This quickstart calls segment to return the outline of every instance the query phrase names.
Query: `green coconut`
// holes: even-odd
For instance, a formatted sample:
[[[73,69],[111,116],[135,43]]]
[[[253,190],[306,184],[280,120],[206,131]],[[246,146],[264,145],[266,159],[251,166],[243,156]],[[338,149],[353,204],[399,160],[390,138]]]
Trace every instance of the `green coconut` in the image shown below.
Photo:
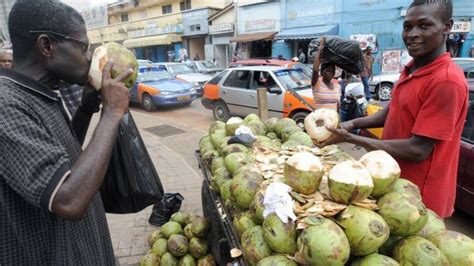
[[[186,221],[190,218],[188,218],[189,214],[181,211],[175,212],[177,213],[172,214],[170,220],[178,223],[184,226],[186,225]]]
[[[333,109],[327,108],[318,108],[318,109],[309,114],[305,118],[304,123],[306,131],[311,137],[311,138],[320,143],[328,139],[332,136],[332,132],[327,129],[328,127],[337,128],[339,124],[339,115],[337,111]]]
[[[229,136],[234,136],[235,134],[236,129],[242,125],[243,121],[240,117],[231,117],[225,124],[226,135]]]
[[[349,205],[343,212],[338,215],[336,219],[339,225],[341,226],[349,241],[351,254],[355,256],[364,256],[376,252],[386,241],[389,237],[390,232],[388,224],[383,219],[380,215],[373,211],[352,205]]]
[[[180,234],[175,234],[170,236],[167,242],[167,246],[168,252],[169,252],[174,256],[179,257],[183,256],[188,253],[188,241],[186,237]]]
[[[250,212],[246,211],[234,217],[233,222],[233,226],[238,236],[240,237],[246,230],[251,228],[257,225],[254,220],[253,221],[252,215]]]
[[[391,256],[393,249],[399,240],[403,237],[390,235],[386,242],[380,247],[378,253],[388,256]]]
[[[265,129],[265,125],[260,121],[251,121],[245,124],[251,129],[251,130],[254,135],[265,136],[266,132]]]
[[[296,262],[289,259],[286,256],[282,255],[273,255],[260,260],[257,264],[257,266],[297,266],[297,264]]]
[[[208,244],[206,240],[201,238],[193,237],[189,242],[189,251],[190,253],[194,258],[199,259],[205,256],[208,250]]]
[[[234,143],[235,144],[230,144],[226,146],[226,147],[222,149],[222,155],[224,158],[230,154],[232,153],[239,152],[247,153],[249,150],[246,146],[242,144]]]
[[[273,117],[264,121],[265,129],[268,132],[273,134],[274,128],[279,119],[275,117]],[[275,136],[276,138],[276,135]]]
[[[294,126],[292,127],[285,128],[284,132],[281,134],[281,138],[283,142],[286,142],[290,140],[290,136],[295,134],[298,133],[305,133],[301,131],[303,130],[297,126]],[[291,141],[294,141],[298,143],[300,143],[302,140],[295,138]],[[302,145],[301,143],[300,145]]]
[[[244,118],[244,122],[248,124],[249,122],[253,121],[262,122],[258,115],[254,114],[250,114],[248,115]]]
[[[337,224],[330,220],[322,217],[309,217],[302,220],[310,227],[308,227],[302,231],[297,240],[297,253],[302,260],[301,263],[305,265],[323,266],[330,265],[343,265],[348,261],[350,254],[350,249],[349,242],[343,231]]]
[[[141,258],[140,262],[140,266],[153,266],[160,265],[160,258],[157,254],[153,253],[147,253]]]
[[[356,161],[344,161],[335,165],[329,172],[328,183],[331,197],[334,201],[345,204],[348,204],[361,201],[367,198],[371,193],[373,189],[373,183],[372,178],[368,170],[363,165]]]
[[[269,138],[264,136],[257,136],[257,137],[256,141],[252,144],[252,148],[254,149],[258,148],[259,149],[270,150],[274,150],[279,148],[279,145],[272,141],[273,140]]]
[[[182,234],[183,232],[182,226],[178,223],[173,221],[170,221],[161,226],[160,233],[164,238],[169,238],[171,235],[176,234]]]
[[[187,224],[184,229],[184,234],[189,241],[192,237],[194,237],[193,233],[192,232],[192,224]]]
[[[322,164],[318,157],[308,152],[298,152],[289,158],[286,162],[284,166],[284,182],[290,186],[295,192],[302,193],[307,195],[315,193],[321,183],[322,177],[324,174],[324,169]]]
[[[192,213],[190,213],[187,220],[186,221],[186,225],[190,224],[196,219],[201,217],[200,215]]]
[[[259,185],[263,180],[262,174],[252,171],[248,171],[242,171],[235,175],[234,176],[230,188],[231,196],[231,200],[240,208],[244,210],[248,209],[257,192],[259,189]]]
[[[203,153],[207,151],[215,149],[211,142],[211,139],[209,135],[206,135],[202,137],[199,142],[199,145],[201,153]]]
[[[229,143],[228,145],[228,141],[229,141],[231,137],[227,136],[223,138],[218,148],[215,149],[219,152],[219,154],[220,156],[225,158],[224,154],[223,156],[223,151],[226,147],[230,145]]]
[[[209,255],[207,255],[203,257],[198,260],[198,266],[214,266],[217,264],[212,256],[212,255],[207,254]]]
[[[191,255],[189,254],[184,255],[186,256],[181,257],[178,263],[178,266],[197,266],[195,258]]]
[[[417,185],[406,179],[400,178],[396,180],[391,191],[392,192],[408,193],[414,195],[418,200],[422,201],[422,199],[420,191]]]
[[[160,232],[160,230],[159,229],[155,231],[150,234],[147,240],[148,244],[151,246],[153,245],[155,241],[161,237]]]
[[[276,124],[274,126],[273,130],[277,135],[280,139],[282,135],[282,134],[296,127],[297,129],[297,125],[295,121],[289,118],[283,118],[279,120],[278,120]]]
[[[268,134],[267,132],[266,137],[268,137],[268,138],[273,140],[278,138],[276,134],[277,133],[272,132],[268,132],[268,131],[267,129]]]
[[[217,130],[225,130],[225,123],[221,121],[217,121],[213,122],[210,126],[208,131],[209,135],[210,135],[216,131]]]
[[[178,259],[168,252],[161,257],[160,264],[160,266],[178,266]]]
[[[243,254],[245,258],[249,263],[251,265],[255,265],[261,260],[271,255],[272,252],[265,240],[263,230],[261,226],[256,226],[247,230],[242,234],[241,241],[241,245],[243,250]]]
[[[156,253],[159,257],[164,256],[162,255],[168,252],[167,245],[167,239],[163,238],[158,238],[160,239],[156,240],[152,247],[152,252]]]
[[[444,231],[440,231],[432,234],[427,237],[434,245],[436,245],[447,258],[451,265],[462,266],[470,266],[474,265],[474,240],[463,234],[455,231],[446,230]]]
[[[196,217],[192,223],[191,224],[191,230],[194,236],[199,237],[204,237],[207,233],[209,229],[209,222],[206,218],[202,217]]]
[[[278,253],[289,254],[293,254],[296,250],[296,225],[290,220],[284,223],[274,212],[266,217],[263,223],[262,227],[265,240],[268,245],[274,252]]]
[[[213,175],[217,169],[221,167],[225,167],[224,160],[224,158],[222,157],[217,157],[213,159],[211,165],[211,174]]]
[[[226,136],[225,129],[216,129],[215,132],[210,135],[211,139],[211,142],[215,149],[219,149],[218,148],[221,144]]]
[[[251,154],[240,152],[236,152],[238,153],[233,153],[228,155],[225,159],[224,161],[226,169],[233,175],[234,175],[235,171],[243,166],[247,164],[250,164],[255,162],[255,160]]]
[[[225,167],[221,167],[216,170],[212,176],[211,174],[211,186],[214,191],[219,194],[220,192],[220,186],[227,180],[229,180],[233,177]]]
[[[426,209],[422,202],[411,194],[407,193],[403,194],[398,192],[389,192],[380,198],[377,202],[379,209],[379,213],[389,225],[391,235],[404,236],[404,237],[416,235],[427,223],[428,217]]]
[[[449,262],[447,258],[440,249],[439,249],[431,242],[421,237],[417,236],[411,236],[398,241],[393,250],[392,258],[396,260],[402,265],[421,265],[444,266],[450,266]]]
[[[263,203],[264,198],[264,194],[262,191],[258,191],[255,196],[249,207],[250,213],[251,213],[254,220],[258,225],[262,225],[264,220],[263,214],[265,207]]]
[[[366,167],[366,168],[370,173],[373,179],[374,188],[371,194],[372,196],[377,198],[385,194],[393,189],[394,183],[398,180],[400,176],[401,170],[398,164],[394,158],[386,152],[382,150],[375,150],[367,153],[360,158],[359,162]]]
[[[203,160],[208,161],[206,162],[211,162],[214,158],[219,157],[219,154],[217,150],[210,150],[206,152],[202,155]]]
[[[300,145],[309,147],[313,147],[314,145],[312,140],[310,136],[306,133],[301,131],[297,131],[297,132],[291,134],[288,140],[289,141],[293,140],[299,143]]]
[[[350,266],[379,266],[377,265],[384,266],[398,266],[399,264],[397,261],[387,256],[379,254],[374,253],[357,259],[352,262]]]
[[[446,230],[446,227],[442,219],[435,213],[432,210],[428,209],[427,210],[428,219],[426,224],[416,235],[420,236],[425,238],[432,234]]]
[[[240,208],[230,200],[229,200],[224,203],[225,208],[230,215],[231,217],[235,217],[239,215],[245,211]]]

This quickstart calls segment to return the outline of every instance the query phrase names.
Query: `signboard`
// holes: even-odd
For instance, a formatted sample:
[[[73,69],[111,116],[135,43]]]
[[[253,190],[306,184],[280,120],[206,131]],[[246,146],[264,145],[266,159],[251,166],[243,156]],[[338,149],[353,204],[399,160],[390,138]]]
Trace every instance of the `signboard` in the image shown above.
[[[100,6],[99,6],[83,10],[81,13],[86,25],[87,29],[91,29],[94,28],[107,26],[108,24],[107,5],[102,5]]]
[[[148,36],[159,35],[170,33],[175,33],[180,32],[180,28],[179,25],[173,24],[169,25],[167,25],[163,27],[157,27],[159,26],[154,27],[150,27],[150,25],[146,25],[149,26],[145,29],[139,30],[128,31],[128,38],[135,38]]]
[[[367,48],[367,46],[370,46],[371,47],[373,52],[377,52],[378,50],[376,42],[376,35],[374,34],[352,34],[354,35],[350,35],[350,39],[358,41],[360,44],[360,48],[363,50]]]
[[[233,23],[221,23],[223,24],[218,24],[209,26],[209,33],[212,34],[216,34],[232,32],[234,31],[234,27]]]
[[[470,26],[471,26],[470,22],[464,21],[455,21],[452,28],[451,32],[455,33],[470,32]]]
[[[404,66],[406,64],[410,61],[411,57],[408,55],[407,51],[395,50],[388,50],[383,52],[382,59],[382,65],[381,72],[384,73],[400,73]]]
[[[257,31],[270,31],[275,30],[276,26],[276,21],[273,19],[261,19],[257,20],[254,20],[246,21],[245,26],[245,30],[246,32]]]

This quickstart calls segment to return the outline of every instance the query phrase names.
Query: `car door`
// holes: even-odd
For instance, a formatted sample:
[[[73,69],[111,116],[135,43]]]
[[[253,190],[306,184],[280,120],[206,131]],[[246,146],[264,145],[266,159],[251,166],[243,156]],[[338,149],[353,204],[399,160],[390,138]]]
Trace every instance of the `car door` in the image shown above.
[[[273,88],[279,88],[281,92],[283,91],[279,84],[276,82],[276,78],[271,71],[253,71],[250,88],[249,97],[249,102],[254,108],[250,111],[253,113],[258,114],[258,102],[257,89],[262,87],[267,89],[267,94],[268,116],[270,117],[274,117],[283,118],[283,94],[272,93],[268,93],[268,89]]]
[[[241,116],[245,116],[250,113],[252,107],[247,100],[250,98],[249,93],[249,84],[251,75],[251,71],[247,70],[238,70],[234,70],[228,75],[226,79],[223,83],[221,89],[221,97],[227,105],[228,108],[231,114]]]

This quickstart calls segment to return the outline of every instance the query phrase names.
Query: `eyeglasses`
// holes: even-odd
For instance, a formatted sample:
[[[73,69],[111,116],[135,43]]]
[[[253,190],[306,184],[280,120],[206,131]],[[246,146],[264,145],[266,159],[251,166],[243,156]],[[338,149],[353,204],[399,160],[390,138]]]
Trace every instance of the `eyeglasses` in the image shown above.
[[[43,30],[30,30],[29,33],[32,34],[50,34],[61,38],[68,41],[73,41],[78,43],[82,45],[83,47],[84,52],[85,52],[89,51],[90,47],[90,43],[62,34],[51,31]]]

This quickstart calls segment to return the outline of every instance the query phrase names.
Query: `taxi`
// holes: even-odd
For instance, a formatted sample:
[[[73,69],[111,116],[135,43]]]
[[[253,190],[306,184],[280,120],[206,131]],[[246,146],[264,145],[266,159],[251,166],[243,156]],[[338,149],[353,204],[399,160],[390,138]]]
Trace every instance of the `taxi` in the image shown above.
[[[278,66],[246,66],[240,67],[228,68],[213,78],[204,85],[203,97],[201,101],[204,107],[212,111],[215,119],[224,122],[232,116],[239,116],[244,117],[252,113],[257,114],[258,110],[257,89],[263,87],[267,89],[268,105],[268,109],[269,117],[283,118],[288,117],[294,119],[299,125],[304,124],[304,119],[311,111],[309,107],[295,97],[290,91],[291,90],[297,93],[310,105],[314,105],[310,77],[301,69],[290,69],[286,67]]]

